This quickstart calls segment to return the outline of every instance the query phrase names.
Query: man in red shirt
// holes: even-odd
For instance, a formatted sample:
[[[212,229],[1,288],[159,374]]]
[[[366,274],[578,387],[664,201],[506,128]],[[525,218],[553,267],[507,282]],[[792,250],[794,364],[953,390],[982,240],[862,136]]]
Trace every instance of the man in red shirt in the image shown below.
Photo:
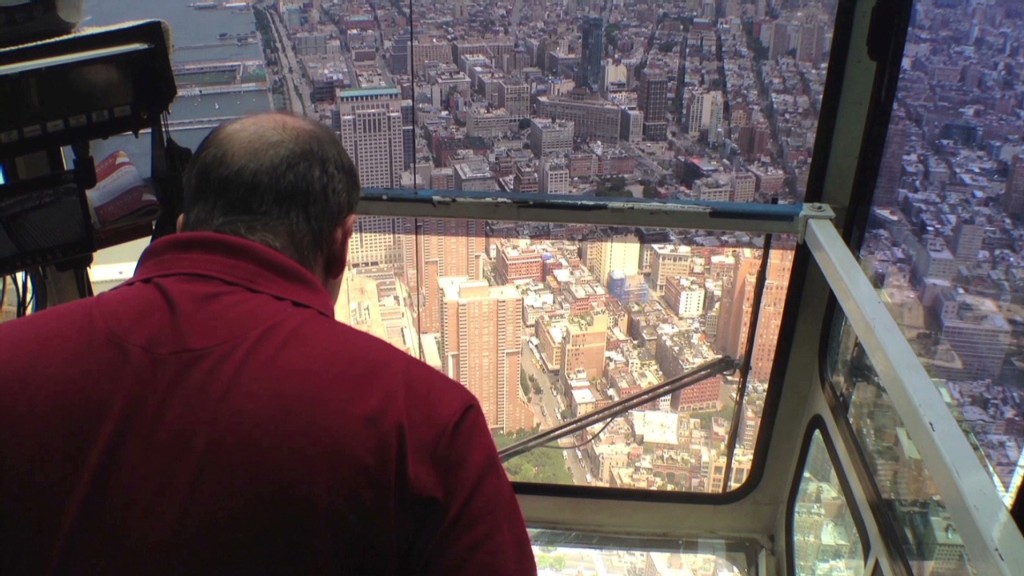
[[[355,168],[333,132],[313,121],[268,113],[218,127],[199,147],[186,175],[183,232],[157,241],[143,254],[134,278],[113,291],[0,325],[0,574],[86,573],[135,574],[458,574],[517,575],[537,573],[524,523],[476,399],[459,384],[381,341],[334,320],[333,310],[353,229],[359,186]]]

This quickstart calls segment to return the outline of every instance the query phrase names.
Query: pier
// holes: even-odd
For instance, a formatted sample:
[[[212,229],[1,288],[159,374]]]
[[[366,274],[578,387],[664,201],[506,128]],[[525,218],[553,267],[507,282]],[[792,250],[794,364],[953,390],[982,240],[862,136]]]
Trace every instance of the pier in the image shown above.
[[[178,89],[178,97],[184,97],[236,93],[245,93],[250,92],[265,91],[267,87],[266,83],[248,83],[244,84],[235,84],[211,86],[199,87],[187,87]]]

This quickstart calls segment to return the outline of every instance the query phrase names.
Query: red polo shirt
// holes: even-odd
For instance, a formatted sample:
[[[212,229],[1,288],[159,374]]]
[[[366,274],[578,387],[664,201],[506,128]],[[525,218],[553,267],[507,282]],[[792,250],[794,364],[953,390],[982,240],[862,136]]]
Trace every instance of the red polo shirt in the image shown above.
[[[211,233],[186,233],[162,239],[146,250],[134,278],[115,290],[0,326],[0,574],[85,573],[350,574],[534,574],[536,570],[523,520],[475,398],[459,384],[379,340],[334,320],[329,294],[312,274],[277,252],[245,240]]]

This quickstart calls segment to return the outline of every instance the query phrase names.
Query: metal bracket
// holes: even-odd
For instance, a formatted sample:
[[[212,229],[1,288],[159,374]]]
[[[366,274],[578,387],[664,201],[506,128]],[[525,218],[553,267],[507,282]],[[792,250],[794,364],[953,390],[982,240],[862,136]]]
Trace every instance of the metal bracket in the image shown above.
[[[800,214],[798,226],[799,230],[798,235],[798,242],[802,244],[805,242],[807,228],[809,220],[819,220],[821,219],[834,220],[835,214],[831,207],[827,204],[821,203],[805,203]]]

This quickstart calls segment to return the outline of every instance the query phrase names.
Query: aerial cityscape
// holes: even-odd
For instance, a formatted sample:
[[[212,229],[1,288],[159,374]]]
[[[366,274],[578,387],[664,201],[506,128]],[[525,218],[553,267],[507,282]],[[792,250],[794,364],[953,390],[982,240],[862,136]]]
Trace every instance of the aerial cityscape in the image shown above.
[[[165,18],[175,33],[174,69],[179,92],[168,120],[173,138],[192,147],[217,123],[257,111],[282,110],[316,119],[334,129],[357,165],[363,187],[758,203],[802,201],[808,182],[839,0],[289,0],[242,2],[89,2],[85,25],[107,24],[130,17]],[[387,341],[461,382],[478,398],[499,447],[636,394],[716,357],[750,358],[750,371],[713,377],[560,442],[560,450],[535,449],[506,463],[513,480],[600,487],[721,493],[738,488],[751,473],[796,248],[796,238],[774,237],[766,254],[764,236],[684,229],[362,216],[357,223],[336,318]],[[1012,0],[922,0],[916,3],[861,256],[863,266],[1001,490],[1012,494],[1022,480],[1024,291],[1024,90],[1024,8]],[[845,336],[831,374],[869,465],[915,574],[969,574],[970,561],[915,447],[854,338]],[[861,574],[861,540],[828,451],[814,444],[808,456],[796,503],[794,559],[799,574]],[[541,574],[720,575],[746,572],[720,555],[536,548]],[[129,150],[144,171],[143,147],[127,138],[98,145]]]
[[[358,166],[363,187],[741,201],[797,201],[807,179],[835,5],[774,6],[752,3],[681,2],[640,4],[539,2],[414,4],[410,6],[370,2],[254,4],[274,107],[313,117],[335,128]],[[499,443],[589,412],[650,387],[717,356],[744,357],[755,321],[751,368],[741,410],[736,411],[737,374],[716,377],[637,410],[594,433],[563,441],[565,459],[540,458],[520,470],[528,479],[613,487],[718,492],[738,487],[749,473],[784,302],[795,243],[777,238],[767,260],[765,295],[755,315],[755,280],[762,261],[763,237],[681,230],[361,216],[351,248],[349,272],[336,311],[338,319],[375,334],[460,381],[478,397]],[[207,74],[194,79],[194,90],[213,91]]]

